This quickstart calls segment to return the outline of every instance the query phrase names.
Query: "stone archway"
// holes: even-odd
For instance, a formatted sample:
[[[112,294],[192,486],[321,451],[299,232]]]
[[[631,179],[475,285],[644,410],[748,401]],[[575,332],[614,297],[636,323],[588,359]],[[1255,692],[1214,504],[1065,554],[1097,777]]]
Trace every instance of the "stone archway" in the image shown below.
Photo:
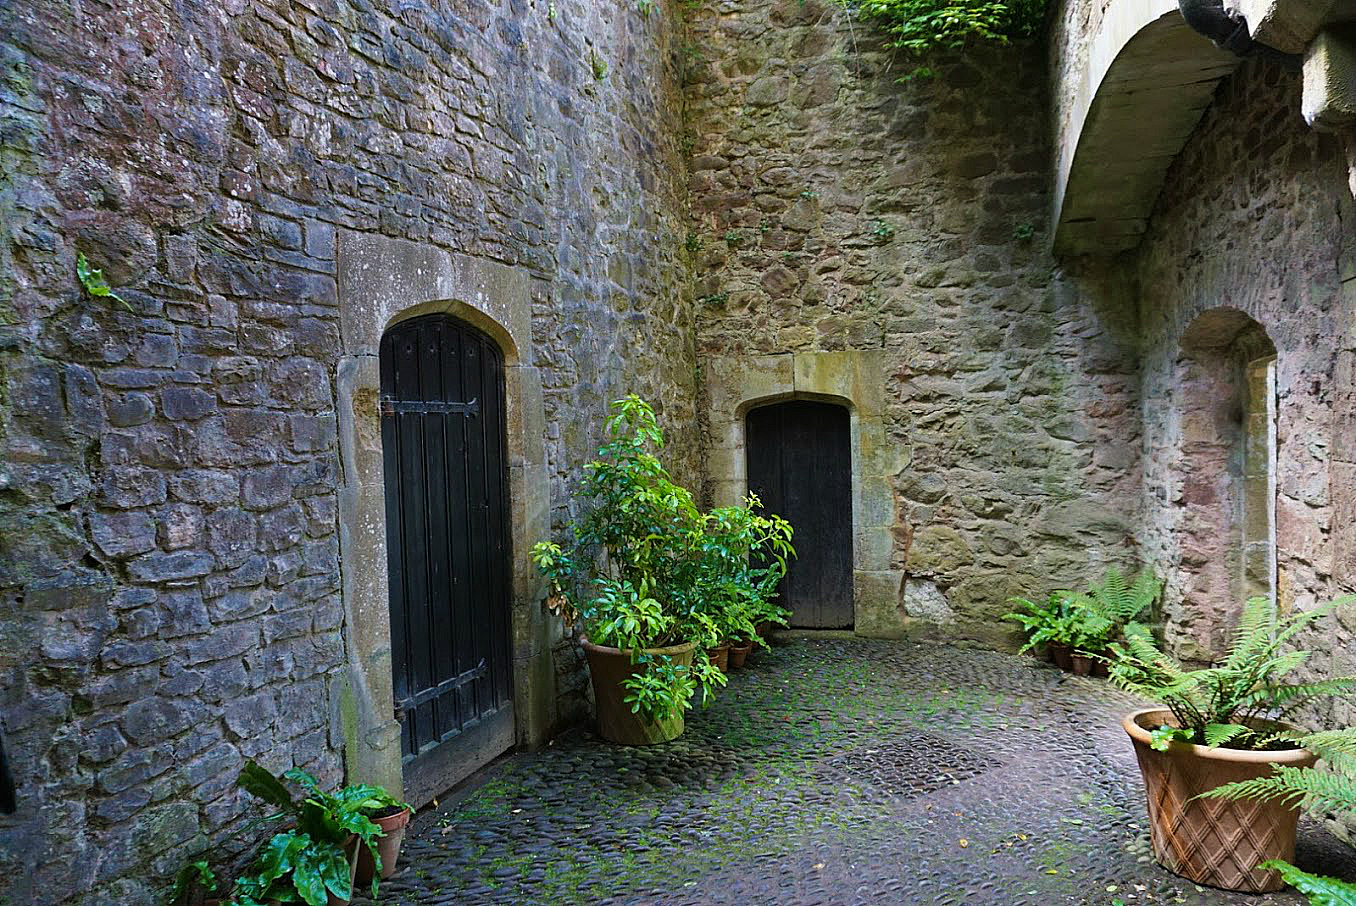
[[[1184,655],[1204,659],[1225,649],[1241,601],[1257,595],[1276,599],[1276,349],[1262,325],[1238,309],[1216,307],[1197,316],[1182,334],[1177,365],[1176,434],[1171,465],[1176,505],[1173,531],[1178,563],[1176,592],[1169,601],[1169,636]]]
[[[895,505],[890,479],[903,468],[901,448],[887,442],[884,420],[884,359],[882,350],[845,350],[830,352],[800,352],[766,356],[710,358],[705,363],[708,416],[707,472],[714,504],[728,505],[740,502],[747,490],[745,435],[745,417],[751,409],[773,402],[800,399],[837,403],[849,409],[852,491],[854,632],[862,636],[901,637],[907,627],[901,607],[904,572],[893,567]]]
[[[509,484],[512,604],[511,629],[516,742],[521,745],[541,744],[552,722],[554,681],[549,625],[539,605],[546,588],[525,555],[526,546],[547,534],[548,489],[545,466],[544,417],[540,376],[532,363],[530,301],[526,274],[519,268],[448,252],[435,246],[348,231],[340,234],[337,254],[341,344],[337,381],[341,477],[339,493],[340,556],[348,669],[338,678],[336,731],[343,736],[348,780],[402,789],[400,726],[394,716],[386,543],[385,489],[378,403],[380,391],[379,348],[382,335],[393,325],[422,315],[444,312],[486,333],[503,352]],[[463,777],[448,773],[444,789]]]

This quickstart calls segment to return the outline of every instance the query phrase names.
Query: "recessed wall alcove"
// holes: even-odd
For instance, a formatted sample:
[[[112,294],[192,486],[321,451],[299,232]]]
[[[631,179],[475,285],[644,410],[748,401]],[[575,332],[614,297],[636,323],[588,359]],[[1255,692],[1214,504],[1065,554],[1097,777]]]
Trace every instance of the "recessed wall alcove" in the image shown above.
[[[1257,595],[1277,600],[1276,529],[1276,349],[1263,326],[1239,309],[1215,308],[1198,315],[1181,335],[1176,400],[1177,433],[1174,463],[1176,523],[1174,533],[1183,569],[1177,571],[1183,583],[1169,609],[1169,636],[1188,656],[1203,657],[1223,651],[1243,600]]]

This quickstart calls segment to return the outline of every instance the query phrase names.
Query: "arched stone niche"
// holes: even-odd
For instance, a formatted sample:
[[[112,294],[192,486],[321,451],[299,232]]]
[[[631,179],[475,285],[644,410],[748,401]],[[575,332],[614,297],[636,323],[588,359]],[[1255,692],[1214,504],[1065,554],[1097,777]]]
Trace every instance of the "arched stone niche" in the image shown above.
[[[1186,656],[1205,659],[1224,650],[1243,600],[1257,595],[1276,600],[1276,348],[1262,325],[1238,309],[1223,307],[1202,312],[1187,327],[1179,338],[1175,499],[1179,513],[1174,532],[1179,553],[1181,587],[1169,603],[1169,637]]]
[[[528,746],[542,743],[552,722],[554,691],[550,628],[540,605],[546,587],[525,554],[528,546],[548,533],[548,495],[544,443],[544,411],[540,376],[533,362],[528,279],[522,269],[450,252],[434,246],[362,233],[344,232],[339,235],[337,260],[341,353],[336,369],[341,473],[338,516],[347,664],[332,697],[337,704],[336,728],[343,738],[349,782],[375,782],[394,790],[403,788],[399,725],[394,718],[386,542],[385,495],[379,409],[380,382],[378,352],[382,334],[395,323],[425,314],[445,312],[484,331],[498,344],[504,356],[509,468],[512,583],[512,629],[516,742]]]
[[[716,357],[704,361],[708,407],[707,471],[715,506],[738,504],[747,492],[745,417],[749,410],[768,403],[800,398],[843,404],[850,414],[853,541],[854,630],[859,636],[900,637],[906,633],[901,603],[904,572],[891,568],[895,511],[891,480],[906,464],[902,450],[888,442],[884,424],[884,359],[882,350],[846,350],[827,352],[800,352],[766,356]]]

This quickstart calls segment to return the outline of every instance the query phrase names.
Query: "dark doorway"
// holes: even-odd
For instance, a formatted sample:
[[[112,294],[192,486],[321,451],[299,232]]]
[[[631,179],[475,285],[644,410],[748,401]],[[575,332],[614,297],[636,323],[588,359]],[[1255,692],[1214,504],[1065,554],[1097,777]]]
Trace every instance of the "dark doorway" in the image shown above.
[[[382,441],[384,454],[392,654],[396,716],[401,721],[406,797],[417,804],[425,802],[512,746],[514,736],[509,628],[510,588],[506,438],[503,362],[497,346],[484,334],[445,315],[429,315],[397,324],[383,337],[380,348]]]
[[[781,603],[792,611],[792,626],[807,628],[851,628],[854,621],[852,559],[851,463],[849,413],[841,406],[820,402],[794,401],[765,406],[751,411],[746,418],[746,459],[749,490],[759,495],[767,509],[788,519],[794,528],[793,543],[797,553],[782,584]]]

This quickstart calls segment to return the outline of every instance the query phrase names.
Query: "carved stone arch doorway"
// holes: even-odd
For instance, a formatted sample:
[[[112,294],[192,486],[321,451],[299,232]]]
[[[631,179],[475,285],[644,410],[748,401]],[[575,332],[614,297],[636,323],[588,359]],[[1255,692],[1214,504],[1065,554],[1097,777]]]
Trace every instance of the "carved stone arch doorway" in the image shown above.
[[[551,630],[540,605],[545,585],[527,560],[526,548],[547,534],[547,497],[541,380],[532,364],[529,285],[524,271],[490,261],[450,253],[435,246],[346,231],[339,236],[338,269],[341,353],[337,370],[337,402],[342,475],[339,492],[340,557],[348,666],[334,683],[334,732],[344,745],[347,779],[404,790],[406,798],[420,806],[512,745],[541,745],[554,719],[555,695]],[[408,728],[398,719],[388,563],[387,468],[382,433],[381,343],[393,328],[433,316],[441,323],[461,324],[501,356],[505,498],[508,665],[500,678],[512,688],[502,690],[513,703],[510,728],[463,737],[470,741],[449,751],[429,770],[410,771]],[[416,750],[429,740],[415,739]]]
[[[766,356],[713,357],[704,363],[708,417],[707,475],[713,504],[728,505],[740,502],[749,488],[746,415],[762,406],[796,400],[835,404],[847,411],[850,470],[852,628],[859,636],[902,637],[908,629],[903,606],[904,571],[892,567],[895,515],[892,479],[906,465],[908,451],[887,441],[884,417],[885,375],[882,349],[823,352],[800,352]]]

